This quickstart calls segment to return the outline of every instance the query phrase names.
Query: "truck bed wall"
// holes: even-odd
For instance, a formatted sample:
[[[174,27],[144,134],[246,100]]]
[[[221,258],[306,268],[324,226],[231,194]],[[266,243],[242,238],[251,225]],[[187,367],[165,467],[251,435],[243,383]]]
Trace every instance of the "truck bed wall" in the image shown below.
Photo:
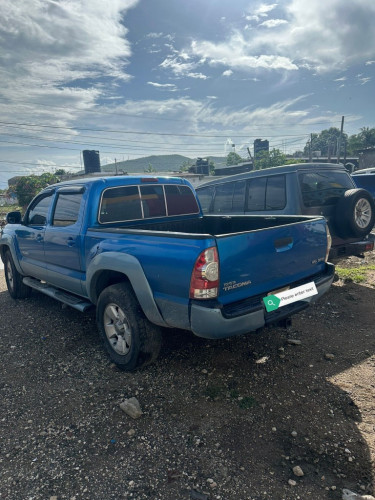
[[[262,217],[258,216],[221,216],[212,215],[202,217],[177,221],[153,222],[129,225],[121,227],[107,227],[103,230],[111,232],[111,231],[120,232],[128,230],[139,230],[165,232],[177,232],[195,234],[208,234],[218,236],[228,234],[262,229],[281,226],[305,221],[317,218],[316,217],[296,216],[266,216]]]

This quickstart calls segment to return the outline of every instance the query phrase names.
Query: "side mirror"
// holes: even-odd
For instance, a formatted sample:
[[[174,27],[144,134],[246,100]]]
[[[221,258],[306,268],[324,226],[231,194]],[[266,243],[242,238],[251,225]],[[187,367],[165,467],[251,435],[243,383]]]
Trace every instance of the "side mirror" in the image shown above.
[[[22,216],[20,211],[15,211],[8,213],[6,216],[6,222],[9,224],[20,224],[22,219]]]

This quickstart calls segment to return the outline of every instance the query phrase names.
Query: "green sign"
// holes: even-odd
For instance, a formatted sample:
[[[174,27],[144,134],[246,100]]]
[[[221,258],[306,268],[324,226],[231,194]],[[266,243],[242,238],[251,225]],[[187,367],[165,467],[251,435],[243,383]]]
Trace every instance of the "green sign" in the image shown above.
[[[270,295],[268,296],[263,298],[263,300],[265,304],[267,312],[270,312],[275,310],[278,309],[279,306],[281,301],[276,295]]]

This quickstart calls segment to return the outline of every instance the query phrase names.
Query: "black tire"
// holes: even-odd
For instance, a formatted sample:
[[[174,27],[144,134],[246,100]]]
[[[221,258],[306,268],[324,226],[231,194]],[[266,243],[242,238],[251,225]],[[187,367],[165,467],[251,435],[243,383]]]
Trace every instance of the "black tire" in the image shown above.
[[[148,321],[143,312],[131,286],[129,283],[119,283],[104,289],[100,295],[97,305],[96,316],[99,333],[110,359],[121,369],[127,371],[133,371],[156,360],[160,351],[162,338],[161,328]]]
[[[31,293],[32,289],[23,283],[23,277],[17,270],[12,259],[11,252],[7,250],[4,256],[4,270],[8,291],[12,298],[17,299],[21,299],[28,298]]]
[[[352,189],[345,192],[336,205],[335,214],[335,225],[338,236],[345,238],[362,238],[371,232],[375,221],[375,205],[374,200],[370,193],[364,189]]]

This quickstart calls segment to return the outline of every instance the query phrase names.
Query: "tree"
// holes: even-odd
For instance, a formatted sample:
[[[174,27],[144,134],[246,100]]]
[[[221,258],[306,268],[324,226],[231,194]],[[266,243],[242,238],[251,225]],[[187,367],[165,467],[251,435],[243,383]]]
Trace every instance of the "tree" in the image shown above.
[[[369,127],[362,127],[359,134],[355,134],[349,137],[348,142],[348,154],[358,154],[358,151],[363,149],[375,147],[375,128],[370,129]]]
[[[230,152],[227,156],[226,163],[227,166],[236,165],[243,162],[244,160],[240,155],[234,152]]]
[[[67,173],[64,169],[60,168],[61,169],[57,169],[55,173],[56,176],[62,176],[67,174]]]
[[[279,166],[283,165],[296,163],[296,159],[288,160],[286,156],[278,149],[273,148],[271,151],[260,151],[259,154],[257,161],[256,159],[255,167],[257,170],[262,169]]]
[[[322,156],[337,156],[337,149],[340,136],[340,129],[333,127],[330,128],[322,131],[318,134],[316,133],[312,134],[312,141],[309,140],[306,144],[304,151],[304,156],[309,156],[310,152],[310,143],[311,141],[311,151],[320,151]],[[348,138],[347,134],[343,133],[341,144],[340,156],[342,156],[344,152],[344,145]]]
[[[27,206],[37,193],[41,190],[49,185],[59,182],[59,178],[55,175],[50,173],[45,173],[39,176],[34,175],[21,177],[17,182],[15,188],[15,192],[17,196],[20,206],[24,207]]]
[[[215,175],[215,164],[213,160],[211,159],[209,159],[209,169],[210,175]]]
[[[148,166],[148,168],[143,171],[146,173],[152,173],[157,171],[153,168],[153,167],[151,163],[149,163]]]
[[[187,161],[189,160],[184,160],[184,161],[180,167],[179,172],[188,172],[191,165],[191,162]]]

